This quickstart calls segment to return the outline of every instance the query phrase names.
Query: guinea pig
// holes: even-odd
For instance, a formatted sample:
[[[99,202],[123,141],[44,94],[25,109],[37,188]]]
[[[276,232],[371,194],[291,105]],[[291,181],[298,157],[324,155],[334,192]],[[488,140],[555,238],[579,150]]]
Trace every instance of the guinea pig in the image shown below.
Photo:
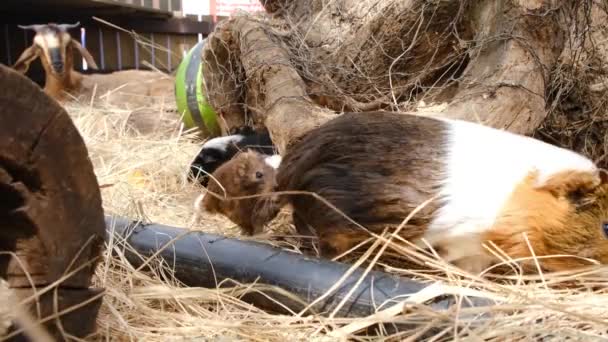
[[[262,194],[271,191],[275,185],[276,168],[281,159],[279,155],[267,156],[252,150],[237,153],[232,159],[223,164],[214,171],[206,189],[220,197],[207,193],[198,197],[195,203],[195,209],[204,211],[211,214],[222,214],[239,226],[244,234],[253,235],[262,232],[265,222],[259,223],[251,216],[260,201],[265,201],[264,197],[254,197],[242,199],[233,199],[231,198]]]
[[[279,207],[291,204],[297,231],[313,231],[318,236],[321,255],[330,257],[341,254],[369,237],[369,232],[381,233],[385,228],[396,229],[412,211],[426,201],[431,200],[404,225],[399,234],[405,239],[422,247],[432,246],[445,260],[470,272],[480,272],[499,260],[482,245],[492,246],[491,242],[514,259],[561,254],[573,255],[578,257],[538,258],[542,267],[550,271],[565,270],[588,264],[584,257],[608,264],[608,173],[580,154],[525,136],[465,121],[386,112],[363,113],[346,113],[308,132],[290,146],[282,158],[277,172],[275,191],[303,191],[316,193],[368,231],[354,224],[313,196],[301,194],[279,195],[268,209],[253,211],[254,220],[258,226],[273,218]]]
[[[206,187],[209,181],[208,175],[213,173],[216,169],[236,155],[239,151],[252,149],[266,155],[272,155],[275,149],[267,130],[258,132],[247,126],[232,129],[231,135],[213,138],[204,143],[197,155],[191,163],[189,169],[188,180],[196,180],[202,185]]]

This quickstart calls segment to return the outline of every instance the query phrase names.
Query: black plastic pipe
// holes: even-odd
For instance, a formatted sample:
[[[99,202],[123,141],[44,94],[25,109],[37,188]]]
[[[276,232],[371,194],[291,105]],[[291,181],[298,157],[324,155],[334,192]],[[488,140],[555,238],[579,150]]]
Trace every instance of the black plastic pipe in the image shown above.
[[[297,313],[308,304],[328,291],[344,274],[351,266],[347,264],[298,254],[253,241],[245,241],[197,231],[193,231],[172,242],[171,246],[166,246],[172,239],[184,233],[184,229],[157,224],[144,224],[120,218],[105,216],[109,236],[113,233],[126,238],[129,245],[143,256],[150,256],[165,248],[159,255],[174,269],[174,276],[188,286],[215,288],[217,283],[229,278],[244,284],[254,282],[276,286],[298,297],[296,301],[276,292],[263,292],[266,296],[254,293],[243,296],[243,300],[263,309],[286,314],[287,310],[266,297],[270,297]],[[357,317],[370,315],[376,312],[376,306],[396,297],[389,305],[385,304],[382,308],[387,308],[426,287],[423,283],[381,272],[375,271],[367,274],[362,282],[339,311],[336,317]],[[325,314],[332,311],[363,275],[363,270],[357,269],[329,296],[312,307],[312,313]],[[453,296],[446,296],[428,304],[435,310],[446,310],[458,300]],[[492,301],[472,297],[463,299],[462,307],[491,305]],[[137,267],[143,263],[142,258],[124,249],[130,263]]]

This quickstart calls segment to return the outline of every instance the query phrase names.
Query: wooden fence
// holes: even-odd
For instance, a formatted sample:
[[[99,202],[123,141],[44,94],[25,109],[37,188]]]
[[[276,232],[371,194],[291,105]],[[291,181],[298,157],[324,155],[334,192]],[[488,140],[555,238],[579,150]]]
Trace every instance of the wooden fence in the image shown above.
[[[98,72],[103,73],[129,69],[158,69],[165,72],[173,72],[178,66],[185,53],[199,41],[199,34],[205,38],[211,31],[213,26],[210,21],[198,22],[191,17],[173,17],[170,11],[181,10],[181,1],[163,0],[150,0],[151,4],[143,4],[144,0],[121,0],[120,2],[133,5],[146,5],[153,6],[155,10],[163,10],[147,17],[141,14],[123,13],[116,15],[110,12],[100,10],[98,16],[93,9],[85,13],[78,11],[67,11],[45,15],[38,12],[30,15],[26,12],[17,14],[3,13],[0,3],[0,64],[13,65],[23,51],[33,43],[34,32],[20,29],[18,25],[38,24],[52,22],[68,23],[81,22],[81,27],[70,30],[70,35],[88,49],[99,66]],[[44,73],[38,60],[31,64],[27,75],[37,83],[42,84],[44,79]],[[93,71],[88,68],[76,51],[75,68],[86,73]],[[164,17],[157,13],[167,13]]]

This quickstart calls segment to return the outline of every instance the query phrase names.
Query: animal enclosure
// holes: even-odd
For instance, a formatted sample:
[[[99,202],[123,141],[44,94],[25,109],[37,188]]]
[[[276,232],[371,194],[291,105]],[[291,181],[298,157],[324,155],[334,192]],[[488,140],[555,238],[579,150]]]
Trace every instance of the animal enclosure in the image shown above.
[[[234,239],[256,241],[297,255],[296,261],[318,252],[297,229],[289,209],[280,211],[258,236],[247,236],[233,222],[220,215],[201,214],[193,204],[206,189],[186,178],[189,167],[204,143],[193,131],[184,131],[179,116],[173,112],[144,132],[130,129],[133,111],[97,101],[63,103],[85,145],[100,189],[105,215],[184,228],[191,238],[161,250],[165,243],[181,236],[180,229],[145,230],[131,236],[146,253],[141,254],[120,234],[108,238],[91,287],[107,289],[98,315],[95,340],[317,341],[423,340],[422,336],[433,335],[433,340],[535,341],[600,340],[608,338],[608,280],[605,267],[570,269],[557,273],[524,274],[520,266],[527,260],[537,271],[536,257],[514,260],[498,253],[499,266],[490,268],[482,275],[467,273],[433,253],[409,245],[400,238],[378,228],[364,249],[360,247],[335,259],[346,264],[343,277],[325,277],[324,289],[354,283],[359,290],[369,282],[360,276],[378,271],[425,284],[436,284],[441,297],[456,298],[456,306],[444,312],[436,312],[426,300],[408,304],[402,295],[365,303],[366,317],[340,317],[358,291],[336,298],[331,291],[313,294],[305,285],[297,298],[283,287],[261,282],[255,273],[245,279],[229,279],[230,272],[221,273],[225,266],[242,274],[265,267],[293,289],[306,281],[290,282],[290,273],[314,280],[315,270],[300,273],[293,263],[289,272],[281,272],[275,263],[263,263],[281,253],[269,250],[267,257],[240,262],[238,253],[232,254],[232,266],[218,265],[214,257],[225,252],[220,245],[239,248]],[[556,145],[573,149],[606,166],[607,91],[607,3],[593,0],[538,1],[314,0],[265,0],[267,14],[242,14],[208,27],[207,47],[201,59],[206,62],[210,101],[219,115],[236,119],[226,132],[245,122],[267,127],[281,154],[298,135],[347,109],[359,112],[377,108],[439,115],[450,110],[469,115],[504,113],[494,124],[510,123]],[[25,48],[31,44],[31,35],[13,26],[47,22],[82,23],[85,30],[84,43],[105,72],[115,68],[148,68],[144,61],[166,72],[176,67],[172,55],[159,48],[144,52],[151,40],[171,43],[195,36],[163,9],[143,10],[128,5],[173,6],[173,1],[123,0],[117,8],[67,14],[65,10],[45,13],[4,15],[9,43],[0,47],[0,58],[15,58],[13,38]],[[201,260],[212,266],[208,287],[193,287],[180,276],[191,270],[177,267],[184,261],[195,270]],[[99,18],[146,37],[140,46],[126,42],[122,32],[96,20],[83,20],[84,16]],[[490,309],[465,307],[460,299],[472,290],[475,296],[499,302]],[[307,301],[295,309],[263,296],[269,292]],[[283,312],[266,311],[246,300],[249,295],[263,297]],[[11,297],[0,280],[0,319]],[[142,118],[158,117],[167,106],[153,104]],[[414,325],[411,329],[386,331],[378,323]],[[195,259],[175,251],[183,244],[194,246]],[[379,186],[356,194],[357,199],[368,200],[385,180],[379,180]],[[416,179],[429,179],[435,165],[422,169]],[[298,310],[309,305],[322,308],[319,315]],[[430,130],[419,138],[427,142],[439,137]],[[311,214],[321,217],[333,209],[323,207]],[[220,147],[220,158],[230,159],[233,153]],[[31,4],[35,0],[3,0],[12,3]],[[530,103],[536,112],[517,111]],[[365,139],[352,143],[365,151]],[[56,0],[57,5],[84,1]],[[351,169],[335,170],[348,176]],[[383,150],[400,151],[389,144]],[[400,304],[387,310],[387,302]],[[323,308],[326,300],[336,305]],[[483,141],[470,141],[483,148]],[[210,238],[199,244],[198,237]],[[488,180],[497,179],[495,171]]]
[[[157,69],[164,72],[171,73],[176,69],[184,54],[197,43],[199,34],[205,38],[214,26],[208,18],[200,22],[194,17],[181,15],[181,1],[156,1],[149,4],[136,4],[129,2],[116,2],[74,1],[66,0],[55,2],[30,0],[30,6],[25,2],[7,0],[0,3],[0,63],[11,66],[23,51],[31,45],[34,32],[21,29],[17,25],[45,24],[50,22],[65,23],[81,23],[80,27],[70,30],[70,34],[89,50],[100,68],[97,72],[106,73],[128,69],[143,70]],[[27,75],[38,84],[42,84],[44,80],[44,73],[39,61],[33,62]],[[90,72],[81,58],[75,58],[75,69],[85,73]]]

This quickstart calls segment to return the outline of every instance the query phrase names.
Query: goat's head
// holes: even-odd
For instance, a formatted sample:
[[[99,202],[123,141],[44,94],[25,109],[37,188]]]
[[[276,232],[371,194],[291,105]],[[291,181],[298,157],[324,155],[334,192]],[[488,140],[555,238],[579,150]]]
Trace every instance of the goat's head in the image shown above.
[[[71,37],[68,30],[77,27],[81,24],[79,22],[75,24],[59,24],[51,23],[44,25],[40,25],[18,26],[25,30],[32,30],[36,32],[33,40],[33,44],[23,52],[17,61],[13,66],[14,69],[24,74],[29,68],[30,63],[37,58],[40,57],[47,72],[49,72],[58,77],[62,76],[67,72],[66,67],[71,69],[72,63],[72,54],[73,48],[76,48],[85,59],[90,68],[97,69],[97,65],[89,52],[77,41]]]

